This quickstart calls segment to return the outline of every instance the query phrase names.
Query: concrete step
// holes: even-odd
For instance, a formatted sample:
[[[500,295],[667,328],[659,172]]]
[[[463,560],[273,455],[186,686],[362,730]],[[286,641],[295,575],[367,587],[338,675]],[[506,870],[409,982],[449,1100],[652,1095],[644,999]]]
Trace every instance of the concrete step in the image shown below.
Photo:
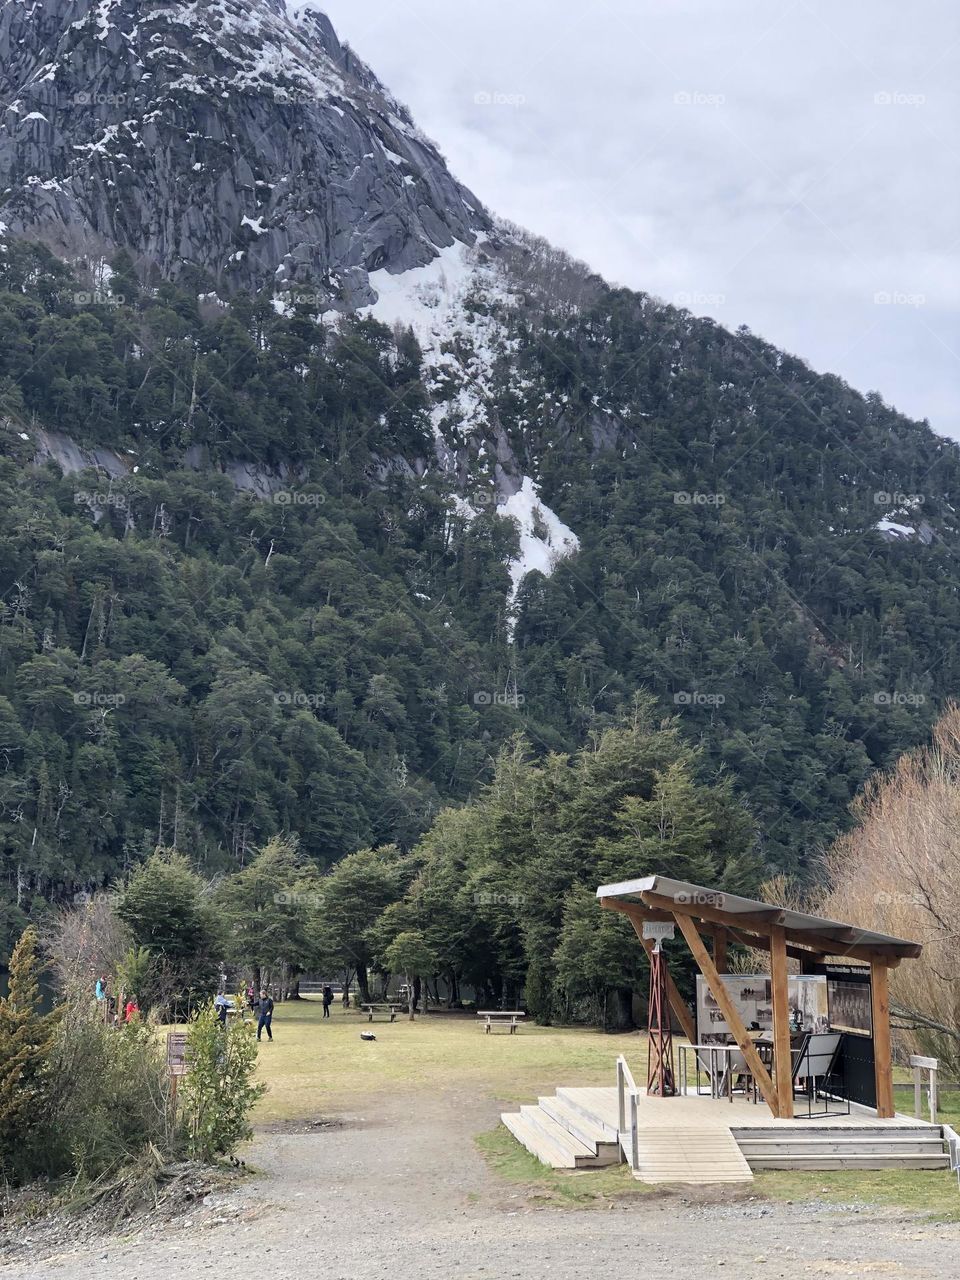
[[[521,1113],[502,1113],[501,1118],[502,1123],[520,1143],[524,1147],[542,1163],[554,1169],[576,1169],[576,1161],[566,1148],[553,1142],[539,1127],[532,1124]]]
[[[622,1158],[619,1143],[610,1137],[608,1128],[596,1120],[585,1115],[559,1096],[539,1098],[539,1109],[573,1136],[593,1151],[597,1157],[605,1163],[619,1163]]]
[[[937,1155],[913,1154],[857,1154],[847,1153],[834,1155],[824,1154],[799,1155],[787,1153],[779,1155],[768,1155],[746,1156],[751,1170],[774,1169],[810,1170],[859,1169],[869,1170],[898,1169],[949,1169],[949,1158],[945,1152]]]

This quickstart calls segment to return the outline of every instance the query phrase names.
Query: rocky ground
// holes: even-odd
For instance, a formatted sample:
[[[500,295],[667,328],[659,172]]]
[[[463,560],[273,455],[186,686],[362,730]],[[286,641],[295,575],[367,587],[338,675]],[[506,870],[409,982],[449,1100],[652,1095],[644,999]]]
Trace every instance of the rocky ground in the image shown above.
[[[147,1219],[125,1235],[91,1240],[63,1233],[58,1241],[22,1228],[3,1255],[2,1279],[95,1277],[99,1280],[196,1280],[217,1275],[336,1280],[428,1280],[555,1277],[563,1279],[601,1274],[709,1280],[728,1273],[742,1280],[796,1280],[815,1276],[875,1275],[907,1280],[945,1280],[960,1275],[960,1228],[892,1211],[766,1202],[748,1190],[702,1196],[686,1191],[654,1193],[603,1209],[562,1209],[537,1205],[526,1192],[502,1181],[488,1170],[474,1147],[473,1134],[494,1126],[499,1105],[450,1091],[429,1099],[416,1095],[383,1097],[336,1120],[277,1126],[258,1135],[248,1155],[257,1174],[199,1198],[177,1219]]]

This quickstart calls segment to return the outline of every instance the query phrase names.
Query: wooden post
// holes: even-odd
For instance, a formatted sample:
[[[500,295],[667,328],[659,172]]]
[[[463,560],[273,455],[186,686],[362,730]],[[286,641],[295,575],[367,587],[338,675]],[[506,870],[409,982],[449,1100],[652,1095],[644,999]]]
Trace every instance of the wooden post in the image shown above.
[[[713,960],[718,973],[723,974],[728,972],[728,959],[727,955],[728,939],[728,932],[722,925],[715,925],[713,932]]]
[[[705,979],[743,1055],[750,1073],[756,1081],[766,1102],[775,1117],[780,1115],[777,1096],[770,1075],[759,1056],[736,1007],[731,1000],[694,922],[690,917],[677,913],[676,920]],[[792,1104],[788,1114],[792,1116]]]
[[[881,1118],[891,1118],[895,1115],[892,1069],[892,1051],[889,997],[889,973],[885,957],[875,957],[871,962],[871,1001],[873,1032],[873,1042],[877,1115]]]
[[[774,1068],[779,1117],[792,1118],[794,1110],[793,1093],[793,1075],[790,1032],[788,988],[788,973],[785,931],[782,926],[773,926],[770,936],[771,980],[774,1044]]]
[[[922,1119],[922,1075],[921,1068],[915,1065],[913,1068],[914,1086],[914,1116],[918,1119]]]
[[[680,1023],[684,1034],[691,1044],[696,1042],[696,1028],[694,1016],[676,986],[673,979],[668,970],[666,975],[667,979],[667,987],[670,1006]],[[653,954],[654,942],[643,937],[642,919],[631,913],[628,917],[649,958]]]

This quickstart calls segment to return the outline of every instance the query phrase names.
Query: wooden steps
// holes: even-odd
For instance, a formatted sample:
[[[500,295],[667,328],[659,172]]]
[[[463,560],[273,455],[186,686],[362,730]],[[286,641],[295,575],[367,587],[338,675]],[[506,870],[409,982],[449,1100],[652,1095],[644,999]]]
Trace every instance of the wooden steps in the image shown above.
[[[735,1130],[734,1135],[751,1169],[937,1169],[950,1167],[940,1128],[932,1126],[918,1127],[842,1129],[817,1126],[808,1130],[752,1129]]]
[[[538,1103],[539,1109],[587,1147],[599,1157],[606,1157],[603,1163],[618,1163],[620,1159],[620,1149],[616,1133],[601,1122],[572,1106],[560,1096],[539,1098]]]
[[[602,1128],[606,1135],[606,1140],[614,1142],[618,1140],[619,1129],[616,1090],[607,1088],[559,1088],[556,1097],[572,1109]]]
[[[543,1163],[555,1169],[595,1168],[620,1162],[621,1154],[615,1131],[612,1138],[603,1125],[557,1097],[540,1099],[537,1106],[527,1105],[521,1107],[519,1112],[502,1114],[501,1119],[504,1125],[530,1153]]]

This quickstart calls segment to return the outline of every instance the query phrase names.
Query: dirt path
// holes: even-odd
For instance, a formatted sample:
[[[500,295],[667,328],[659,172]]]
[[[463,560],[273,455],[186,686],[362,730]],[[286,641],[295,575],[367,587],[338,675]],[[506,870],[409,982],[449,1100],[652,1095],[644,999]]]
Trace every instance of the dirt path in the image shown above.
[[[258,1135],[249,1157],[261,1172],[239,1190],[217,1198],[180,1223],[130,1237],[86,1246],[41,1263],[17,1262],[0,1269],[3,1279],[47,1277],[51,1280],[212,1280],[218,1276],[280,1280],[498,1280],[642,1275],[645,1280],[715,1280],[726,1273],[741,1280],[805,1280],[819,1276],[873,1275],[906,1280],[949,1280],[960,1275],[960,1229],[877,1210],[856,1212],[817,1205],[776,1205],[740,1192],[705,1200],[684,1192],[653,1195],[608,1209],[574,1210],[532,1207],[524,1193],[492,1176],[477,1153],[471,1137],[495,1124],[499,1105],[450,1091],[429,1100],[421,1094],[378,1100],[324,1129],[282,1130]]]

